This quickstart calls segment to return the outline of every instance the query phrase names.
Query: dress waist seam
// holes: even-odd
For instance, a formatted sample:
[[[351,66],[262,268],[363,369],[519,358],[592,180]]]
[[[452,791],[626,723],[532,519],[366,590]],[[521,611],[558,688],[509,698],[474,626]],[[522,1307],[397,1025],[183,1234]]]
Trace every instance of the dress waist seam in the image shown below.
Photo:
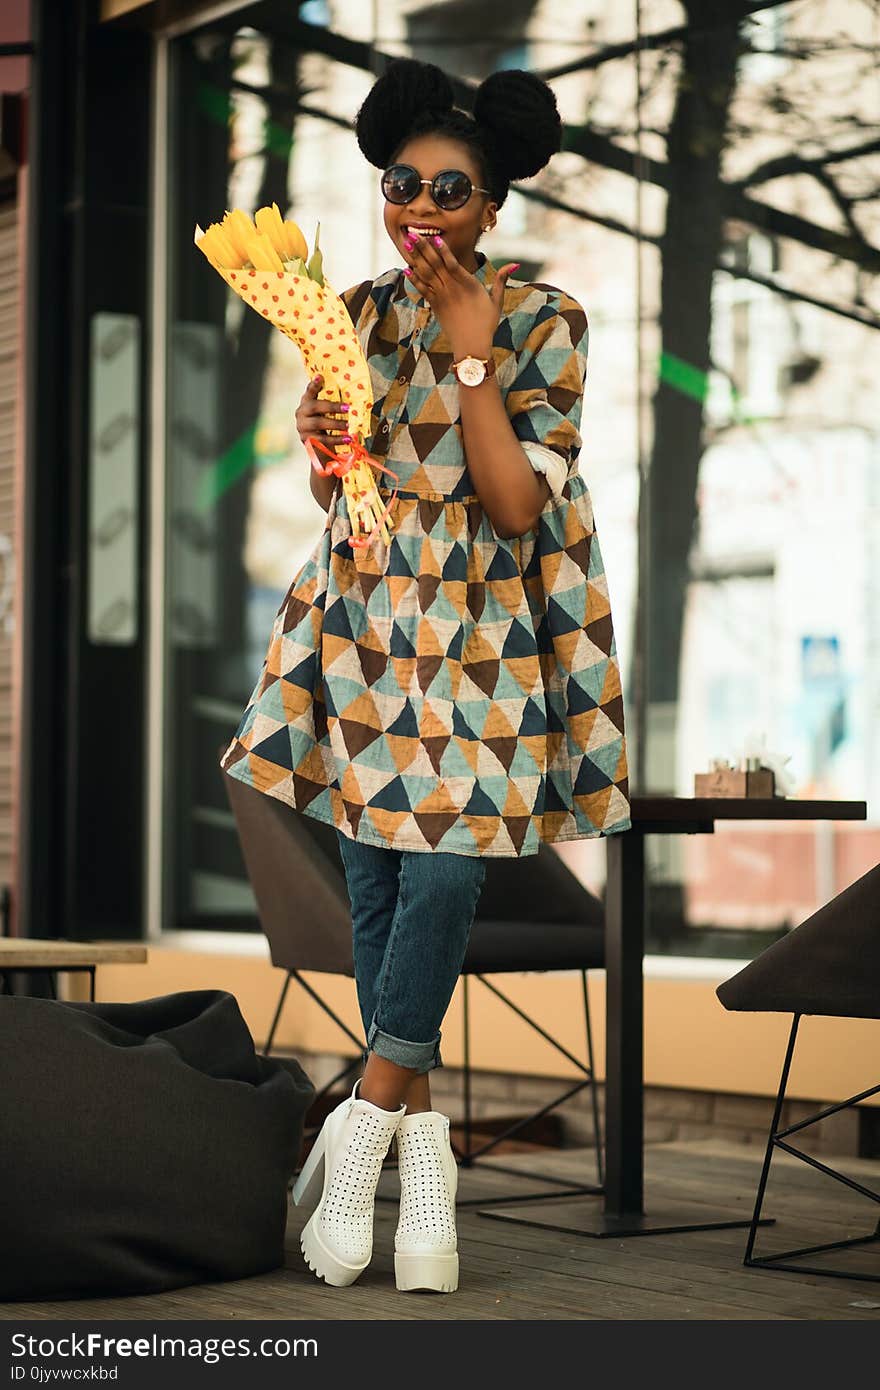
[[[409,490],[401,488],[397,490],[397,497],[403,499],[412,499],[461,504],[479,502],[479,497],[475,494],[468,494],[460,496],[454,496],[437,492]],[[387,484],[381,483],[377,485],[379,493],[384,496],[390,497],[394,491],[393,487]]]

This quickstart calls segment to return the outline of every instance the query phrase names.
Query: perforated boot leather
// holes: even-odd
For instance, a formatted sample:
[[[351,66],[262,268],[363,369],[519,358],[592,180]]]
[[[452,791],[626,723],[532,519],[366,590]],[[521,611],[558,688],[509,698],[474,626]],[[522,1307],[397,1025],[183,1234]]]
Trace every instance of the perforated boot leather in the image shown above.
[[[340,1287],[352,1284],[368,1265],[372,1256],[375,1194],[383,1162],[406,1108],[389,1112],[357,1097],[359,1081],[349,1096],[327,1116],[293,1189],[293,1201],[298,1205],[318,1198],[315,1209],[302,1231],[300,1241],[305,1260],[314,1273],[329,1284]]]
[[[397,1128],[396,1139],[401,1189],[400,1216],[395,1238],[395,1275],[398,1290],[452,1292],[458,1288],[459,1266],[455,1212],[458,1171],[451,1147],[449,1118],[435,1111],[405,1115]]]

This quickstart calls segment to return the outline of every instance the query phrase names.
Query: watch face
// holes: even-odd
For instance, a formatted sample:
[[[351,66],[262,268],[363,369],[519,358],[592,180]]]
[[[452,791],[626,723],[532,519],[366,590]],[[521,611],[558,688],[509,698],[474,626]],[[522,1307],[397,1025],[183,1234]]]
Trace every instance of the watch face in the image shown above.
[[[459,364],[457,372],[460,381],[465,385],[472,386],[480,384],[486,376],[486,369],[483,363],[475,358],[468,357],[463,359]]]

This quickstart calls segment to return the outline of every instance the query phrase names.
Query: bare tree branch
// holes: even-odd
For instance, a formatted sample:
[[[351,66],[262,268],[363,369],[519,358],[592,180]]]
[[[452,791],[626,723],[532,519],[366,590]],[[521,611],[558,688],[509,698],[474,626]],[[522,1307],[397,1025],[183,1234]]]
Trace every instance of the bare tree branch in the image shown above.
[[[820,169],[880,151],[880,138],[875,138],[861,144],[837,151],[829,150],[811,158],[798,154],[780,156],[758,165],[747,175],[739,179],[728,181],[728,187],[740,189],[788,175],[799,173],[813,173]]]
[[[880,272],[880,248],[841,232],[811,222],[804,218],[747,195],[738,186],[721,183],[722,206],[725,216],[747,222],[771,235],[789,237],[815,249],[821,250],[842,260],[851,261],[874,273]],[[568,125],[566,129],[564,148],[580,154],[587,160],[638,178],[637,154],[588,128]],[[669,191],[669,164],[641,156],[642,179]]]
[[[853,200],[846,196],[829,170],[816,170],[814,176],[817,182],[826,189],[839,209],[847,224],[853,237],[860,239],[864,242],[864,234],[853,215]]]
[[[847,40],[839,42],[832,40],[824,40],[815,44],[805,41],[795,44],[782,44],[771,51],[741,39],[740,50],[742,54],[767,55],[769,51],[772,56],[797,61],[810,59],[832,53],[837,56],[850,53],[862,54],[876,59],[877,45],[860,44]]]
[[[880,330],[880,315],[866,308],[862,308],[855,305],[838,305],[803,290],[786,286],[779,279],[740,267],[732,267],[721,261],[715,269],[729,273],[732,277],[746,280],[766,287],[781,297],[796,303],[810,304],[826,312],[831,313],[875,330]]]
[[[727,24],[734,20],[746,19],[750,14],[775,7],[780,0],[728,0],[722,7],[722,12],[712,16],[708,23],[688,24],[674,26],[615,44],[604,46],[589,56],[558,66],[537,71],[537,75],[547,82],[574,72],[594,69],[606,63],[630,56],[637,49],[648,49],[685,39],[688,35],[697,36],[710,32],[719,24]],[[707,3],[706,11],[712,7]]]

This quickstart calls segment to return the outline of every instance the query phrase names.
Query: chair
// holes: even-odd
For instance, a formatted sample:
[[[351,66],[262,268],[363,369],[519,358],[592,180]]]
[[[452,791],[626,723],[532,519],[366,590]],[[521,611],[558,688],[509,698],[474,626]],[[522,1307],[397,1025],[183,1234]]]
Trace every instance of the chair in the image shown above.
[[[754,1255],[755,1238],[774,1152],[778,1148],[877,1204],[880,1194],[798,1149],[791,1138],[824,1118],[861,1103],[880,1092],[880,1084],[823,1109],[798,1123],[780,1129],[780,1119],[801,1016],[806,1015],[880,1019],[880,866],[876,866],[717,989],[717,996],[728,1010],[786,1012],[793,1016],[744,1258],[744,1265],[880,1282],[880,1276],[792,1262],[800,1257],[871,1244],[880,1240],[880,1222],[870,1234],[761,1256]]]
[[[603,1170],[586,971],[604,966],[603,909],[549,846],[542,846],[538,854],[519,860],[490,860],[463,968],[464,1146],[454,1148],[461,1167],[472,1167],[492,1149],[586,1088],[590,1087],[597,1158],[597,1184],[586,1185],[494,1164],[498,1170],[537,1179],[555,1189],[518,1197],[519,1202],[602,1191]],[[291,979],[298,983],[356,1046],[357,1054],[316,1095],[317,1102],[361,1064],[363,1044],[302,976],[303,970],[354,977],[349,896],[335,828],[291,810],[286,804],[231,777],[224,776],[245,860],[273,963],[287,972],[265,1048],[270,1052]],[[581,1072],[558,1096],[475,1147],[471,1089],[470,978],[476,979]],[[547,969],[580,971],[585,1025],[585,1060],[579,1059],[485,976]],[[495,1200],[510,1202],[510,1197],[472,1199],[483,1207]]]

